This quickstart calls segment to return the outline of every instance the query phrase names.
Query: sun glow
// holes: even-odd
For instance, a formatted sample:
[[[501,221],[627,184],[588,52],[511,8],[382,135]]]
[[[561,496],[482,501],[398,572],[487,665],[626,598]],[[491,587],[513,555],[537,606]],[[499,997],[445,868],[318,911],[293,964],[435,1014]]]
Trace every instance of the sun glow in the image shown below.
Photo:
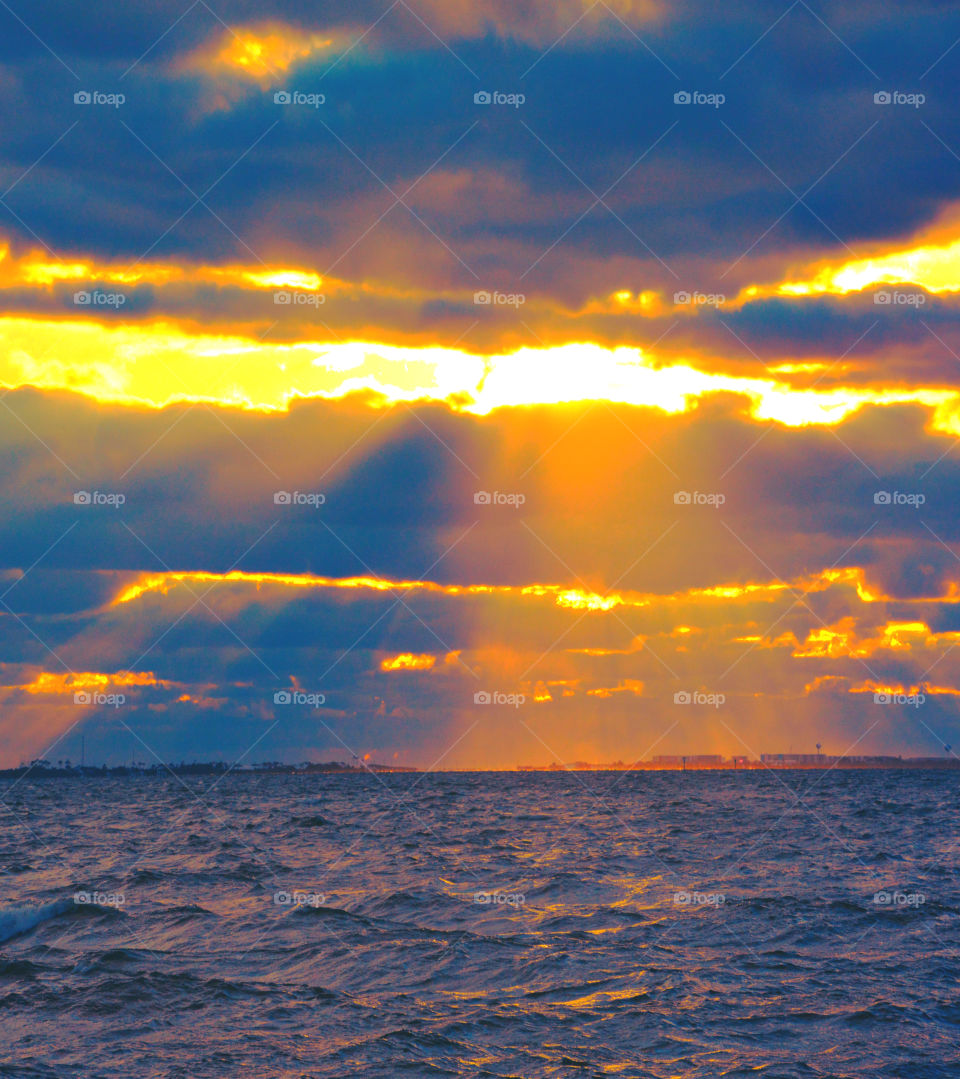
[[[446,347],[408,347],[358,341],[273,344],[239,335],[190,334],[172,323],[126,323],[110,327],[94,320],[10,318],[0,319],[0,385],[8,389],[24,386],[75,391],[111,403],[159,407],[181,402],[202,402],[263,411],[285,411],[295,399],[310,397],[338,399],[352,393],[366,394],[371,405],[388,408],[403,402],[439,402],[454,410],[483,415],[508,407],[603,401],[657,409],[668,414],[688,413],[705,395],[724,392],[745,396],[749,414],[757,421],[772,421],[787,426],[840,423],[865,405],[919,404],[931,408],[933,429],[960,435],[960,396],[954,390],[853,388],[797,390],[773,380],[703,372],[687,364],[660,366],[640,349],[583,343],[483,356]],[[298,271],[275,271],[267,279],[290,281]]]
[[[333,38],[322,34],[312,33],[282,23],[272,22],[245,27],[228,28],[180,63],[183,70],[199,70],[212,77],[227,75],[239,76],[263,83],[285,73],[293,66],[307,59],[316,52],[330,48],[333,44]]]
[[[797,296],[825,294],[844,294],[883,284],[912,284],[932,293],[946,293],[960,291],[960,239],[951,239],[944,243],[926,242],[914,246],[855,260],[821,262],[809,267],[798,279],[770,288],[752,287],[743,291],[743,298],[773,294]]]
[[[160,408],[176,402],[199,402],[266,411],[286,410],[299,397],[337,398],[363,393],[374,407],[426,401],[443,403],[453,410],[485,415],[502,408],[601,401],[654,408],[671,415],[686,414],[710,394],[742,395],[751,419],[791,426],[840,424],[863,407],[914,403],[932,410],[932,430],[960,435],[960,394],[954,388],[859,385],[797,386],[795,379],[819,371],[821,363],[784,361],[758,374],[716,371],[716,359],[626,346],[611,347],[587,340],[485,353],[430,343],[390,344],[372,339],[329,339],[317,314],[326,301],[349,305],[363,326],[365,305],[422,304],[432,297],[455,306],[471,302],[468,293],[418,294],[387,285],[325,278],[308,266],[212,265],[146,261],[129,267],[88,258],[54,259],[40,249],[16,255],[8,244],[0,246],[0,287],[36,290],[48,313],[0,317],[0,386],[73,390],[107,402]],[[860,261],[814,268],[807,282],[745,289],[736,303],[764,294],[854,290],[874,281],[911,280],[935,290],[960,288],[960,241]],[[656,294],[621,290],[605,301],[618,311],[657,311]],[[76,302],[77,292],[143,290],[127,294],[120,308]],[[202,297],[215,290],[223,306],[201,318]]]

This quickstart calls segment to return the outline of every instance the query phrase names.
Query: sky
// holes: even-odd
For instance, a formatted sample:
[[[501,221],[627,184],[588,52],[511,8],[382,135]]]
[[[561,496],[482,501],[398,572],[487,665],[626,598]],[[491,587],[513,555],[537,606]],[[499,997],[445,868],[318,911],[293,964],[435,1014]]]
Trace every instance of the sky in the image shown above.
[[[960,743],[960,128],[960,4],[947,0],[704,3],[700,0],[359,0],[353,3],[166,1],[120,7],[0,4],[0,767],[39,757],[89,762],[369,760],[434,768],[492,768],[689,753],[951,754]]]

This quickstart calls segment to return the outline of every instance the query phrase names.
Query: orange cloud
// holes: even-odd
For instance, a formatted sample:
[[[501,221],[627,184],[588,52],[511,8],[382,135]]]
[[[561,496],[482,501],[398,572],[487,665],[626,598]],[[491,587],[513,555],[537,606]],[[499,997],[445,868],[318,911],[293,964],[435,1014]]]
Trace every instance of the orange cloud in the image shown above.
[[[233,570],[224,574],[210,571],[175,571],[144,573],[122,588],[109,604],[114,608],[157,594],[165,595],[178,585],[207,584],[235,585],[256,590],[267,587],[298,589],[365,590],[376,592],[421,592],[450,596],[498,596],[549,600],[558,608],[581,612],[606,613],[621,607],[638,609],[706,603],[720,607],[731,602],[772,602],[780,598],[816,593],[837,586],[853,588],[862,603],[888,602],[894,600],[868,584],[862,566],[840,569],[829,569],[789,581],[750,582],[689,589],[672,593],[617,591],[604,594],[554,583],[524,585],[444,584],[428,580],[396,580],[367,576],[340,578],[309,574],[287,574]],[[852,617],[832,627],[813,630],[802,645],[790,630],[771,640],[754,635],[734,638],[768,647],[791,646],[800,655],[827,655],[853,643],[856,629]],[[870,647],[909,647],[909,637],[924,634],[927,645],[960,640],[960,633],[933,633],[924,622],[891,622]],[[590,647],[567,648],[567,652],[598,656],[631,654],[642,649],[647,638],[637,634],[626,648]],[[960,603],[960,588],[952,581],[946,595],[896,600],[901,603]],[[677,625],[667,635],[682,640],[696,632],[696,627]]]
[[[634,679],[625,679],[613,687],[600,687],[588,690],[587,695],[602,698],[609,698],[617,694],[628,693],[638,696],[643,696],[644,686],[644,682]]]
[[[278,22],[267,22],[249,26],[225,29],[178,63],[178,69],[190,72],[198,71],[216,80],[228,76],[245,78],[265,85],[285,74],[294,66],[317,53],[332,48],[335,39],[328,34],[310,32]]]
[[[437,661],[437,656],[430,654],[421,654],[404,653],[384,658],[381,662],[380,667],[381,671],[389,672],[396,671],[429,670],[433,668]]]
[[[917,621],[909,622],[890,622],[880,627],[875,635],[862,638],[857,631],[856,619],[852,616],[847,616],[832,626],[818,628],[811,631],[804,642],[795,646],[792,656],[800,658],[866,658],[881,650],[894,651],[911,651],[915,647],[931,648],[943,644],[955,644],[960,642],[960,632],[934,633],[926,623]],[[773,644],[787,642],[782,638]]]
[[[819,677],[804,686],[805,694],[834,690],[854,694],[883,694],[889,696],[915,696],[919,694],[931,695],[960,696],[960,688],[923,682],[912,684],[900,682],[882,682],[872,679],[867,679],[852,685],[847,677],[830,675]]]
[[[123,671],[110,673],[92,672],[50,672],[42,671],[29,683],[13,686],[2,687],[8,689],[19,689],[31,694],[40,695],[47,694],[56,695],[71,694],[84,690],[101,690],[109,686],[114,687],[158,686],[166,688],[174,684],[156,678],[152,672],[141,672]]]

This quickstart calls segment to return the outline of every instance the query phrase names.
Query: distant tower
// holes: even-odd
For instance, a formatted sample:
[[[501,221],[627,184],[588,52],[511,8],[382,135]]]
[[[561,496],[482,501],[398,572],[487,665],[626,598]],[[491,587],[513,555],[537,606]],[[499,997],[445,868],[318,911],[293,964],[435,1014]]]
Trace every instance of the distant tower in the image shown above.
[[[816,747],[818,755],[822,755],[821,753],[822,749],[822,745],[819,741],[816,745]]]

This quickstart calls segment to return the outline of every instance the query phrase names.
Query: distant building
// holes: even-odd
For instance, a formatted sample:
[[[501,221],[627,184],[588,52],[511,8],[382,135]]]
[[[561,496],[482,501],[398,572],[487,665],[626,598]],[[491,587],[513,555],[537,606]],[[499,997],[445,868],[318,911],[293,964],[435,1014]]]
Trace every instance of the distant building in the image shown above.
[[[828,760],[833,760],[836,758],[826,758],[820,754],[801,754],[789,753],[769,754],[765,753],[761,755],[761,763],[802,765],[821,764]]]

